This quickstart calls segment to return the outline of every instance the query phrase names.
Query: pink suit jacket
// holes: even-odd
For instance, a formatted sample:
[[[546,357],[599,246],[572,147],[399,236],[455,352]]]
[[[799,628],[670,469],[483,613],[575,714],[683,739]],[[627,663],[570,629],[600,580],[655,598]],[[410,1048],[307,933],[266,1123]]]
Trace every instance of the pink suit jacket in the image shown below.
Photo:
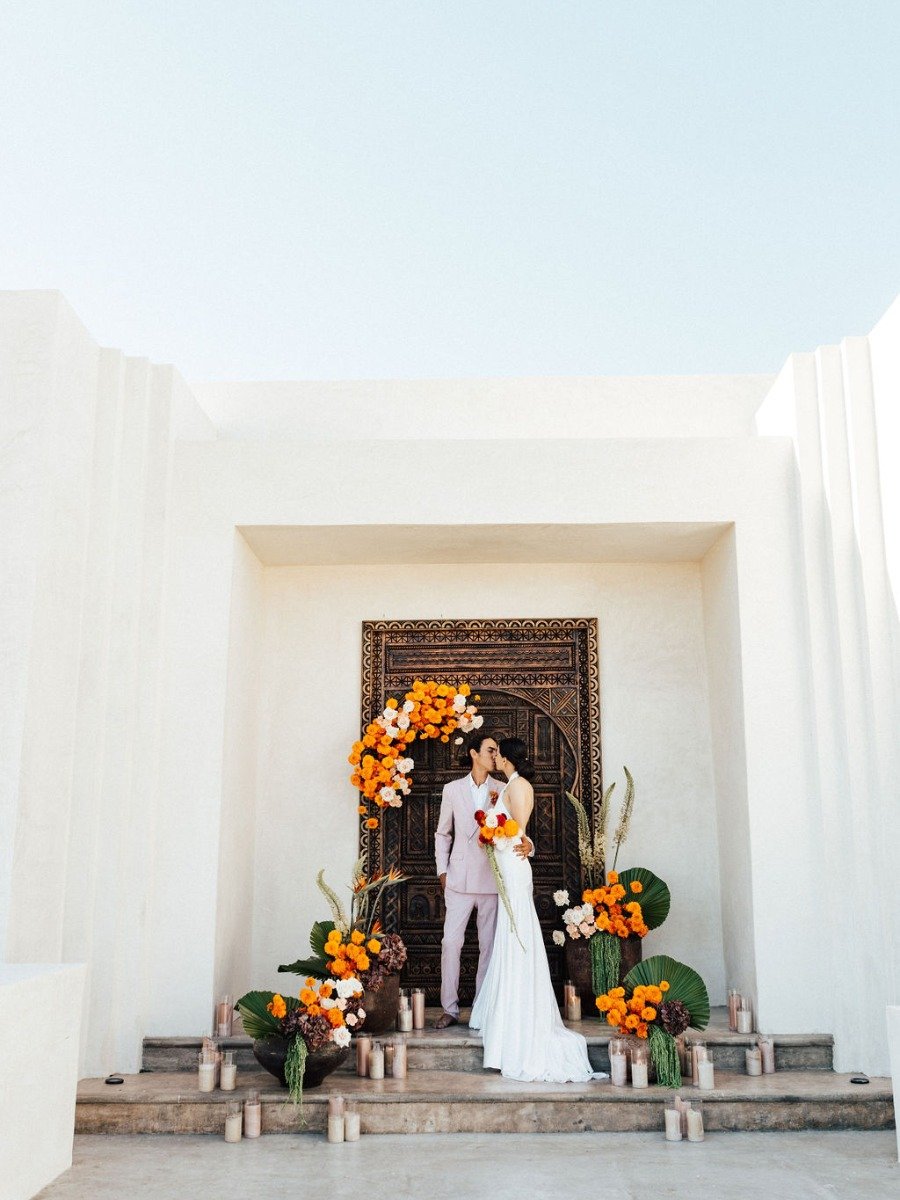
[[[447,873],[447,887],[457,892],[481,894],[497,893],[497,888],[487,855],[479,842],[477,824],[474,819],[476,806],[468,775],[445,785],[443,791],[439,819],[435,835],[437,874]],[[488,793],[496,792],[498,796],[504,785],[491,777],[487,777]],[[484,811],[489,811],[489,800]]]

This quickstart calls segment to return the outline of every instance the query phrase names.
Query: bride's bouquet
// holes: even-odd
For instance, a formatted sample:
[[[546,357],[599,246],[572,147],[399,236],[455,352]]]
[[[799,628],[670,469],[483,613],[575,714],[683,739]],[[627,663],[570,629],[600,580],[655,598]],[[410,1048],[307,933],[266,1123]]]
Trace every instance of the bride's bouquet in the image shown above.
[[[512,818],[501,812],[487,814],[479,809],[474,815],[479,831],[479,842],[486,851],[497,886],[499,896],[509,918],[511,928],[524,951],[524,946],[519,935],[505,883],[497,859],[497,852],[510,852],[520,833],[518,823]]]

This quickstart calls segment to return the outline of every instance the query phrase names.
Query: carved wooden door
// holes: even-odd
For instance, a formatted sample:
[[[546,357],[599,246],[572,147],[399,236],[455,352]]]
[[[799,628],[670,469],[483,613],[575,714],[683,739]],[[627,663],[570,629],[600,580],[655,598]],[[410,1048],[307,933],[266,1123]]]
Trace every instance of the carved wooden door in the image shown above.
[[[601,792],[596,622],[589,620],[553,621],[439,622],[374,622],[364,624],[364,722],[379,711],[387,697],[407,690],[416,677],[470,683],[480,697],[478,708],[494,738],[513,735],[525,741],[535,770],[535,810],[528,829],[537,846],[533,863],[535,900],[555,983],[563,978],[562,952],[552,943],[551,932],[560,923],[552,895],[558,887],[580,888],[576,824],[564,791],[576,790],[591,812]],[[404,986],[424,987],[430,1004],[439,1002],[443,902],[435,868],[434,837],[444,783],[468,773],[457,747],[432,740],[413,743],[412,792],[400,810],[386,810],[380,829],[360,835],[370,868],[398,865],[410,880],[387,895],[382,914],[386,927],[402,932],[410,954],[403,978]],[[473,916],[463,950],[460,999],[464,1005],[472,1001],[478,952]]]

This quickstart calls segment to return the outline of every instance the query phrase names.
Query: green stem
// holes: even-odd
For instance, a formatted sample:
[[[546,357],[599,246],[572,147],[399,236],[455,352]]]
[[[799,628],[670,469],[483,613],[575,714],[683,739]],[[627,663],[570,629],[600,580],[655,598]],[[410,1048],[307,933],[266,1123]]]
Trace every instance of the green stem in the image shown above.
[[[291,1101],[301,1109],[301,1123],[305,1124],[302,1115],[303,1093],[303,1081],[308,1053],[308,1049],[304,1038],[299,1034],[293,1039],[285,1060],[285,1080],[287,1084]]]
[[[509,918],[511,929],[524,952],[525,949],[518,932],[505,884],[496,859],[496,848],[490,843],[485,846],[489,861],[498,889],[498,894],[503,904]]]
[[[656,1068],[657,1082],[660,1086],[671,1088],[679,1088],[681,1084],[680,1064],[676,1042],[673,1037],[655,1023],[650,1023],[648,1031],[649,1048],[652,1060]]]
[[[615,935],[599,930],[590,940],[592,975],[592,986],[596,997],[605,994],[618,985],[621,960],[621,948],[620,939]]]

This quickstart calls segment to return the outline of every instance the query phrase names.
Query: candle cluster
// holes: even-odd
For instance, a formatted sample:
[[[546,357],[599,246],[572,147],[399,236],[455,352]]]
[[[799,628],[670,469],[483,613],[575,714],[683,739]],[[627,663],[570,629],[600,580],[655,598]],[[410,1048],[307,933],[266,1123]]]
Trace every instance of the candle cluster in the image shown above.
[[[360,1115],[355,1102],[346,1100],[343,1096],[329,1097],[327,1115],[327,1141],[331,1144],[339,1144],[345,1142],[354,1142],[359,1140],[361,1130]]]
[[[702,1105],[699,1101],[686,1100],[677,1094],[672,1100],[667,1102],[664,1109],[664,1118],[665,1140],[669,1142],[679,1142],[683,1140],[696,1143],[705,1140]]]
[[[358,1077],[379,1080],[389,1077],[397,1079],[406,1079],[408,1072],[408,1062],[407,1045],[405,1039],[397,1039],[387,1042],[375,1041],[370,1035],[361,1034],[356,1037],[356,1064]]]
[[[249,1090],[243,1104],[238,1100],[228,1102],[226,1108],[224,1136],[226,1143],[238,1143],[244,1138],[252,1139],[261,1136],[261,1105],[259,1091]]]

